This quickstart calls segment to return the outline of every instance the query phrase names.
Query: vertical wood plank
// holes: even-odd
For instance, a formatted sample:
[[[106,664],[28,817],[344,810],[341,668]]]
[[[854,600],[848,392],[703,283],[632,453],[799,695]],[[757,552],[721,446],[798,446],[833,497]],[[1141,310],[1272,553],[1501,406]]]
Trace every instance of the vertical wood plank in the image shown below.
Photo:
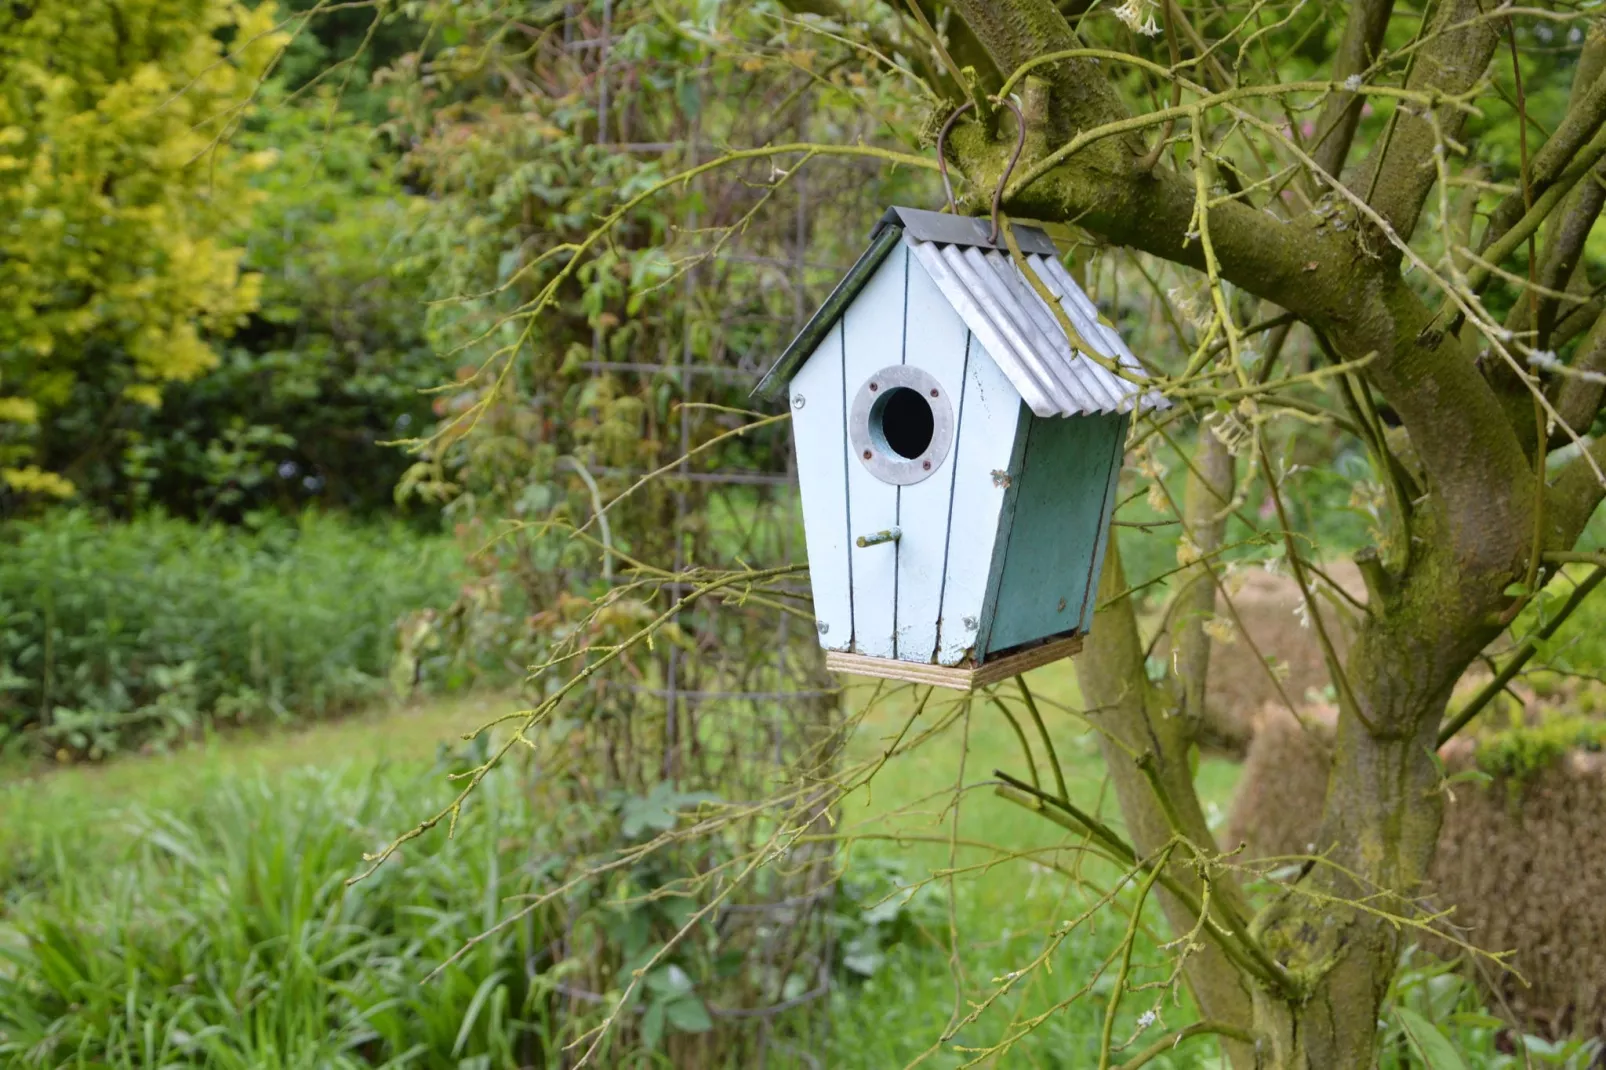
[[[897,608],[897,659],[928,664],[935,659],[948,545],[949,523],[957,459],[966,445],[957,439],[930,477],[902,488],[898,521],[903,534],[898,547]],[[951,406],[958,426],[962,426],[964,388],[970,340],[968,329],[917,258],[911,255],[908,270],[908,289],[905,319],[905,363],[923,369],[935,379],[943,396],[936,401]],[[978,345],[975,359],[985,360]]]
[[[993,638],[998,622],[999,594],[1010,547],[1016,530],[1021,521],[1021,498],[1027,459],[1030,455],[1030,443],[1043,419],[1024,407],[1018,421],[1007,470],[1009,475],[1008,483],[1000,509],[989,565],[978,634],[974,645],[973,660],[981,663],[997,645]]]
[[[965,376],[961,418],[952,453],[955,465],[938,633],[938,663],[956,666],[970,657],[978,639],[991,568],[1004,504],[1012,478],[1007,478],[1018,431],[1024,428],[1025,412],[1020,395],[976,339],[972,338]]]
[[[1111,445],[1110,469],[1098,524],[1096,544],[1088,578],[1081,616],[1080,630],[1085,635],[1091,627],[1097,606],[1097,595],[1114,512],[1117,502],[1119,478],[1124,460],[1126,438],[1131,419],[1130,414],[1122,413],[1119,418]]]
[[[855,537],[898,526],[899,488],[875,478],[855,456],[847,460],[849,514],[854,652],[868,656],[887,658],[896,657],[897,566],[900,547],[897,541],[859,549],[852,544]],[[845,394],[848,407],[866,380],[879,369],[901,363],[904,350],[903,328],[909,255],[907,244],[901,244],[887,258],[843,314],[842,335]]]
[[[848,651],[853,645],[853,626],[846,463],[845,404],[843,380],[842,331],[840,323],[828,333],[790,382],[788,404],[792,406],[792,424],[814,609],[821,645],[825,650]]]

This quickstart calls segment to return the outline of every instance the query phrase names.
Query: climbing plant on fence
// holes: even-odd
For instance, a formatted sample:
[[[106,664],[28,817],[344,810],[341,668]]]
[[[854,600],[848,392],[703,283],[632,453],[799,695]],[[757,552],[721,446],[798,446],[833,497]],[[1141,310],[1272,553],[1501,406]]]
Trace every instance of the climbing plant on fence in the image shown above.
[[[873,121],[835,105],[822,109],[808,75],[744,63],[711,46],[705,32],[662,24],[648,9],[528,10],[509,37],[505,12],[491,4],[432,7],[440,47],[398,71],[396,134],[409,148],[401,169],[430,199],[408,252],[435,280],[427,330],[456,374],[434,394],[435,427],[419,437],[400,495],[442,505],[475,574],[437,624],[439,642],[527,668],[526,698],[557,716],[503,719],[498,738],[534,752],[532,791],[568,815],[548,890],[507,908],[506,924],[530,909],[562,913],[542,954],[571,1060],[612,1061],[633,1050],[661,1051],[677,1065],[748,1065],[813,1040],[841,964],[829,778],[839,738],[838,694],[819,671],[797,550],[801,540],[784,419],[754,419],[746,397],[762,364],[827,286],[874,213],[868,202],[776,182],[771,160],[671,183],[728,140],[796,139],[817,126],[874,136]],[[892,185],[873,166],[844,164],[829,176],[837,183]],[[763,589],[738,588],[709,565],[742,561]],[[499,749],[468,777],[471,784],[500,758]],[[689,838],[684,814],[704,815]],[[595,242],[597,218],[614,222]]]

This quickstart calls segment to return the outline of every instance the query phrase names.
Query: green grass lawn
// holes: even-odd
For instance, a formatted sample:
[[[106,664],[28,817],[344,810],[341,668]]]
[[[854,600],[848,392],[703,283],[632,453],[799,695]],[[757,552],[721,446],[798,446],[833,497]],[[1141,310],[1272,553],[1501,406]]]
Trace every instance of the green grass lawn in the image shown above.
[[[427,987],[422,976],[507,912],[508,879],[528,861],[528,832],[543,823],[515,779],[488,783],[451,843],[436,833],[409,848],[374,880],[345,892],[343,883],[369,851],[440,806],[451,790],[434,758],[464,732],[514,707],[511,697],[479,696],[379,711],[294,732],[231,735],[171,754],[44,771],[12,769],[0,796],[0,904],[0,1061],[22,1066],[373,1066],[375,1051],[410,1053],[385,1065],[511,1066],[510,1036],[530,989],[518,976],[538,933],[514,927]],[[914,887],[908,934],[880,950],[867,977],[836,988],[824,1065],[873,1068],[902,1066],[934,1047],[926,1066],[956,1067],[1009,1034],[1087,983],[1122,936],[1126,916],[1112,909],[1076,932],[992,1008],[941,1044],[948,1024],[1037,956],[1056,926],[1082,912],[1091,894],[1050,867],[1077,865],[1065,831],[995,796],[986,784],[994,768],[1023,772],[1017,737],[997,711],[977,702],[969,718],[887,765],[841,808],[840,827],[851,834],[849,878],[868,867]],[[1094,740],[1078,719],[1056,707],[1076,704],[1074,676],[1066,663],[1032,675],[1075,801],[1114,818]],[[1110,987],[1108,976],[993,1065],[1081,1067],[1096,1060],[1099,1026]],[[912,707],[896,698],[873,709],[852,740],[848,761],[870,759],[905,725]],[[1236,768],[1206,760],[1199,779],[1209,804],[1224,808]],[[1123,1001],[1119,1038],[1162,993],[1145,991]],[[1199,1066],[1213,1050],[1208,1040],[1150,1066]],[[953,836],[1033,856],[1013,859],[947,842]],[[1154,948],[1163,931],[1138,940],[1139,967],[1164,959]],[[1080,874],[1097,887],[1114,878],[1109,866],[1087,864]],[[1161,1020],[1175,1028],[1190,1015],[1166,998]],[[921,718],[928,725],[943,715],[934,703]],[[957,830],[951,806],[960,783]]]
[[[985,702],[976,702],[970,715],[913,753],[890,762],[844,808],[844,825],[875,832],[898,830],[923,839],[900,844],[879,840],[855,843],[852,857],[898,858],[912,882],[959,870],[930,886],[953,904],[927,949],[901,947],[865,985],[859,998],[839,1000],[833,1027],[840,1044],[831,1065],[903,1066],[936,1044],[949,1022],[1000,988],[1002,978],[1031,964],[1055,929],[1079,914],[1120,875],[1113,866],[1094,860],[1077,864],[1073,835],[995,795],[988,784],[995,768],[1027,778],[1018,738],[1003,716]],[[1099,962],[1117,946],[1127,919],[1119,910],[1105,910],[1052,954],[1052,973],[1038,969],[1015,982],[1009,996],[930,1055],[922,1066],[957,1067],[1018,1030],[1023,1019],[1050,1011],[1099,973]],[[1069,662],[1038,670],[1028,678],[1051,734],[1073,801],[1121,827],[1093,732],[1064,708],[1081,705]],[[1113,976],[1108,970],[1085,997],[1052,1013],[1025,1042],[991,1065],[1057,1067],[1096,1066],[1100,1024]],[[905,726],[910,704],[893,702],[875,711],[862,725],[851,749],[862,756],[874,754]],[[1236,764],[1206,759],[1197,778],[1208,809],[1224,813],[1237,775]],[[1126,997],[1120,1017],[1127,1032],[1158,993]],[[1169,1062],[1158,1060],[1152,1066],[1194,1066],[1214,1049],[1207,1040]],[[1153,937],[1168,938],[1159,921],[1158,935],[1139,940],[1138,962],[1161,962]],[[1185,1024],[1192,1015],[1167,1001],[1161,1019],[1170,1026]],[[998,851],[953,845],[948,839],[983,843],[1028,857],[1006,858]],[[1081,888],[1049,864],[1077,869],[1087,884]],[[968,786],[960,798],[956,827],[952,805],[959,784]],[[956,934],[960,954],[950,961],[946,950]],[[1045,783],[1050,777],[1039,748],[1037,758]],[[1031,726],[1025,727],[1033,747],[1039,747]],[[872,688],[861,684],[852,693],[861,696]],[[924,719],[941,716],[929,707]]]

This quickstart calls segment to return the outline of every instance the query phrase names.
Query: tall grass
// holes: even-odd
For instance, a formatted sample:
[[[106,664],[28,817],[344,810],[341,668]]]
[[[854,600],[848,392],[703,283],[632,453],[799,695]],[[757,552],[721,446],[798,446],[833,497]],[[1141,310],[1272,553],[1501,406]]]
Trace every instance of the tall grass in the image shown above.
[[[73,510],[0,528],[0,747],[27,728],[50,749],[97,757],[135,740],[173,734],[214,716],[236,721],[267,717],[312,716],[371,697],[382,690],[396,647],[396,624],[405,613],[450,602],[459,557],[449,540],[419,534],[400,525],[356,526],[328,516],[311,515],[254,532],[153,517],[113,525]]]
[[[108,815],[20,813],[40,823],[32,849],[18,852],[3,888],[12,931],[0,924],[0,1064],[20,1066],[400,1067],[539,1065],[548,1023],[532,964],[545,942],[539,913],[501,931],[427,985],[423,975],[504,915],[503,897],[531,889],[539,871],[529,862],[539,819],[514,777],[490,777],[456,840],[441,838],[349,889],[343,883],[369,851],[450,790],[441,778],[384,766],[307,769],[276,778],[205,777],[183,805],[165,810],[132,805]]]

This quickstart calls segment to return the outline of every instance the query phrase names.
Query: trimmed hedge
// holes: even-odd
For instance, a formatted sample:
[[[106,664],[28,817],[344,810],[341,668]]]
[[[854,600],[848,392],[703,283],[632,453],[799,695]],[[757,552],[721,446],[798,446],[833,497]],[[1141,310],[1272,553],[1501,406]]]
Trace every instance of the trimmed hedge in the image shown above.
[[[1570,719],[1551,725],[1514,729],[1478,743],[1457,739],[1440,751],[1449,778],[1444,823],[1427,890],[1437,908],[1454,907],[1449,922],[1485,951],[1513,951],[1511,963],[1523,977],[1487,966],[1476,979],[1529,1027],[1551,1036],[1606,1036],[1606,978],[1599,965],[1606,960],[1606,846],[1600,837],[1599,816],[1606,808],[1606,755],[1601,754],[1600,723]],[[1266,710],[1251,745],[1224,843],[1246,843],[1250,857],[1283,858],[1320,854],[1327,846],[1317,840],[1332,751],[1333,726],[1316,711],[1307,711],[1310,730],[1302,729],[1286,711]],[[1455,948],[1435,940],[1433,950],[1453,956]]]

